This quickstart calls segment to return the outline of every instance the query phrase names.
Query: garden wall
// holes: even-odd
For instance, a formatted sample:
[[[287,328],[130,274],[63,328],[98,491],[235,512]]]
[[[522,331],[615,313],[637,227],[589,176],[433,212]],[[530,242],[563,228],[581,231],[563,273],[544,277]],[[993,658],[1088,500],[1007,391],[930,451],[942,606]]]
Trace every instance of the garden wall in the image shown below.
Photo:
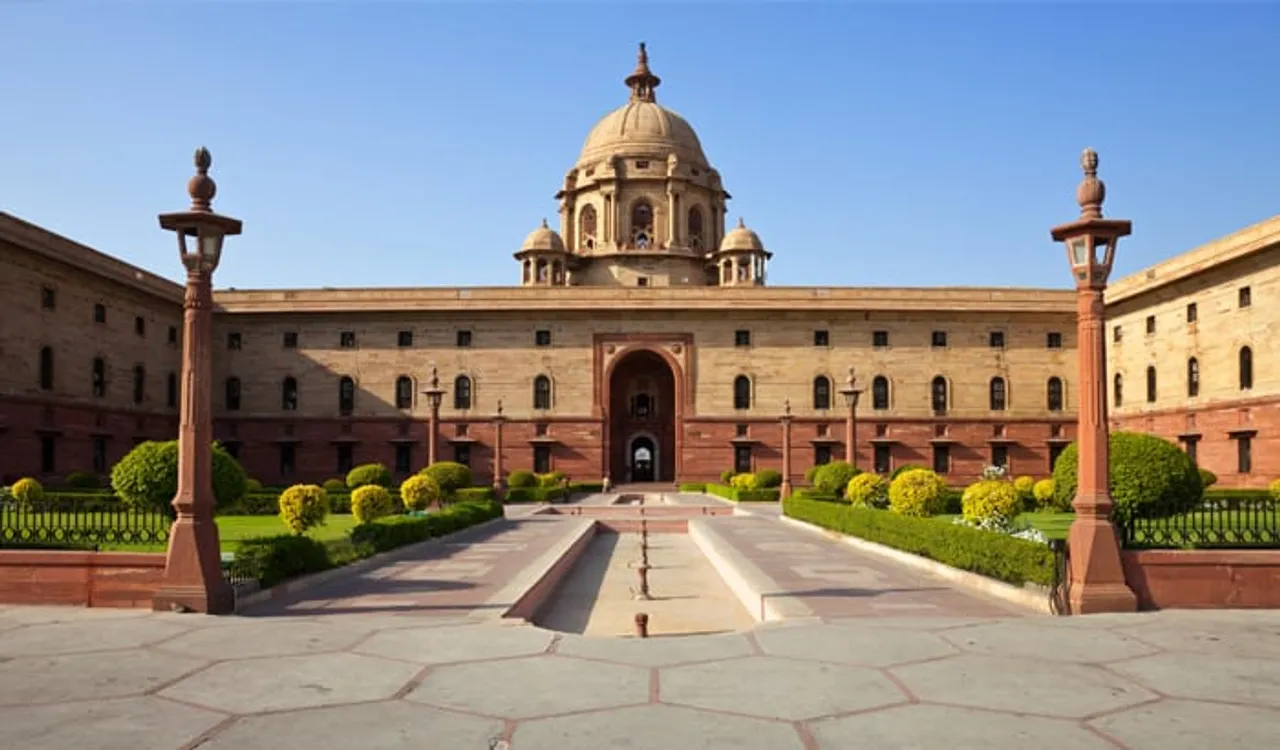
[[[140,553],[40,550],[0,550],[0,604],[45,604],[87,606],[92,607],[151,608],[153,594],[160,584],[165,567],[166,555],[162,553]]]
[[[1280,550],[1124,550],[1123,562],[1127,582],[1137,595],[1141,609],[1184,608],[1280,608]]]

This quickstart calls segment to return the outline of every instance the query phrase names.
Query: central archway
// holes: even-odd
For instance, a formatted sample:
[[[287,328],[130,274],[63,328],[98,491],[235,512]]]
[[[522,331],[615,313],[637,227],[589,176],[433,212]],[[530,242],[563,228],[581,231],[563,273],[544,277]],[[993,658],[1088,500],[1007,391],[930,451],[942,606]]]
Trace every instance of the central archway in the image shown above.
[[[674,482],[676,470],[675,456],[677,401],[675,375],[671,367],[661,355],[647,349],[639,349],[625,354],[616,362],[609,380],[609,475],[615,483],[638,482]]]

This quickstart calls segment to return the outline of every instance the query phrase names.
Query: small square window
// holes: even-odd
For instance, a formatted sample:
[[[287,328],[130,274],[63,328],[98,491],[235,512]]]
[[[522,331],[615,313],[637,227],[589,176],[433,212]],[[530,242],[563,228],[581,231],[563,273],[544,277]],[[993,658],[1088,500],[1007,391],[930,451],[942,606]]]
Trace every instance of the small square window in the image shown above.
[[[472,332],[469,330],[459,330],[456,334],[456,346],[459,348],[467,348],[472,346]]]
[[[1186,307],[1186,321],[1189,323],[1195,323],[1198,319],[1198,309],[1196,303],[1189,303]]]
[[[241,334],[237,332],[227,333],[227,350],[237,351],[242,349],[242,341]]]
[[[873,347],[881,348],[889,346],[889,332],[884,330],[873,331]]]
[[[1003,331],[991,331],[989,334],[989,346],[992,348],[1004,348],[1005,344],[1005,336]]]
[[[648,287],[650,281],[649,277],[637,277],[637,286],[642,287]]]
[[[1050,349],[1059,349],[1063,348],[1063,338],[1061,332],[1047,332],[1046,346]]]
[[[340,334],[340,348],[354,348],[356,345],[356,335],[354,331],[342,331]]]
[[[535,333],[535,345],[541,347],[547,347],[551,345],[551,330],[537,330]]]
[[[636,169],[648,169],[650,164],[648,160],[640,160],[636,162]]]
[[[169,344],[176,344],[178,341],[178,330],[177,326],[169,326],[168,328],[167,339]]]
[[[283,348],[290,349],[296,349],[298,346],[298,332],[284,332],[283,335],[282,344]]]
[[[1238,307],[1243,308],[1251,306],[1251,288],[1247,286],[1245,287],[1241,287],[1238,291]]]
[[[43,286],[41,294],[41,303],[43,308],[47,310],[54,310],[56,307],[56,291],[54,288],[47,286]]]
[[[399,331],[397,335],[397,343],[398,347],[404,348],[413,347],[413,331]]]
[[[1119,342],[1123,340],[1123,330],[1121,326],[1117,325],[1113,327],[1113,342]]]
[[[146,320],[141,316],[135,316],[135,321],[134,325],[135,333],[140,336],[145,336],[146,326]]]
[[[943,348],[947,346],[947,335],[946,331],[933,331],[931,335],[931,346],[935,348]]]
[[[830,345],[829,331],[824,329],[814,330],[813,337],[813,342],[815,347],[826,347]]]
[[[737,424],[735,427],[735,433],[736,437],[748,437],[748,424]]]
[[[546,423],[540,423],[535,423],[535,437],[544,437],[548,435],[548,431],[549,425]]]
[[[734,338],[735,346],[740,347],[749,347],[751,344],[751,334],[749,330],[741,329],[735,331]]]
[[[105,324],[107,314],[105,305],[101,303],[94,304],[94,323]]]

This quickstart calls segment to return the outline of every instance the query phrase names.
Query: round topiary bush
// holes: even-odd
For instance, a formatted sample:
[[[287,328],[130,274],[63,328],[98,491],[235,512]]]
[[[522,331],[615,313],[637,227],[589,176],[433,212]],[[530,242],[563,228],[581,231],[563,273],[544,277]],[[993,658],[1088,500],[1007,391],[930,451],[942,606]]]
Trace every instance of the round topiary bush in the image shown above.
[[[366,523],[395,512],[395,505],[391,494],[386,488],[376,485],[365,485],[354,490],[351,494],[351,510],[353,515],[358,523]]]
[[[135,508],[154,508],[171,517],[177,513],[172,506],[178,483],[178,440],[164,442],[146,441],[136,446],[114,466],[111,475],[111,486],[124,503]],[[240,463],[215,442],[211,447],[212,455],[212,481],[215,503],[230,504],[240,499],[246,494],[248,483],[247,476]]]
[[[1203,493],[1199,471],[1190,457],[1173,444],[1156,436],[1129,432],[1117,432],[1110,435],[1110,494],[1118,512],[1150,517],[1163,517],[1190,510],[1201,501]],[[1055,507],[1070,508],[1077,489],[1078,445],[1074,441],[1060,455],[1054,467]]]
[[[255,493],[263,491],[263,485],[259,480],[252,478],[248,478],[246,481],[246,493]]]
[[[849,463],[842,461],[832,461],[820,467],[814,477],[814,486],[821,492],[840,496],[848,485],[850,480],[861,472]]]
[[[279,498],[279,516],[286,526],[294,535],[301,535],[313,527],[323,524],[329,510],[328,498],[323,488],[317,485],[298,484],[286,489]]]
[[[1216,483],[1218,479],[1217,475],[1211,471],[1203,468],[1199,468],[1198,472],[1201,478],[1201,484],[1203,489],[1207,489]]]
[[[545,488],[551,488],[559,486],[563,482],[564,476],[563,472],[555,471],[536,475],[537,482],[537,486]]]
[[[888,504],[888,497],[889,483],[882,477],[874,473],[864,472],[853,477],[846,486],[845,495],[852,505],[865,507],[882,508]]]
[[[733,470],[725,470],[720,473],[720,477],[721,483],[726,484],[730,484],[735,473]]]
[[[904,472],[890,482],[888,495],[890,507],[894,512],[907,516],[924,517],[935,515],[941,512],[945,499],[944,494],[947,489],[945,481],[936,473],[927,469],[918,468]]]
[[[434,479],[440,490],[442,497],[447,497],[459,489],[472,486],[473,482],[473,476],[470,468],[462,464],[449,461],[439,461],[418,472]]]
[[[538,481],[536,476],[531,471],[523,470],[517,470],[509,473],[507,480],[508,487],[513,488],[529,488],[537,486]]]
[[[392,473],[385,465],[378,463],[370,463],[354,467],[346,476],[345,487],[353,490],[363,486],[374,485],[385,487],[390,487],[392,483]]]
[[[33,478],[21,478],[9,488],[10,493],[19,504],[26,505],[42,502],[44,495],[44,489],[40,482]]]
[[[766,468],[755,473],[757,487],[764,489],[769,489],[781,487],[783,477],[780,472],[776,470]]]
[[[1013,488],[1017,496],[1020,500],[1029,501],[1034,499],[1033,491],[1035,482],[1036,481],[1033,477],[1024,475],[1016,478],[1013,482]]]
[[[891,473],[889,478],[891,482],[906,472],[919,469],[927,469],[927,467],[909,463],[898,467]]]
[[[348,487],[344,480],[335,478],[325,479],[321,486],[328,493],[344,493],[347,491]]]
[[[1037,507],[1044,508],[1052,507],[1054,499],[1054,483],[1052,479],[1044,479],[1035,483],[1033,487],[1033,496],[1036,502]]]
[[[1023,503],[1013,482],[1001,480],[983,480],[968,486],[962,496],[962,514],[966,521],[979,522],[989,520],[1012,520],[1019,512]]]
[[[821,465],[814,465],[807,469],[804,474],[804,480],[806,484],[810,485],[814,484],[817,472],[821,469]]]
[[[99,477],[95,473],[77,471],[69,473],[65,479],[65,484],[70,488],[83,490],[98,489],[101,485]]]
[[[400,492],[403,502],[407,509],[421,511],[440,501],[441,495],[440,487],[433,478],[425,474],[418,474],[407,479],[400,485]]]
[[[743,473],[732,476],[731,485],[732,487],[739,490],[749,491],[754,490],[759,488],[757,475],[750,473]]]
[[[1270,483],[1268,488],[1272,498],[1278,502],[1280,502],[1280,478],[1277,478]]]

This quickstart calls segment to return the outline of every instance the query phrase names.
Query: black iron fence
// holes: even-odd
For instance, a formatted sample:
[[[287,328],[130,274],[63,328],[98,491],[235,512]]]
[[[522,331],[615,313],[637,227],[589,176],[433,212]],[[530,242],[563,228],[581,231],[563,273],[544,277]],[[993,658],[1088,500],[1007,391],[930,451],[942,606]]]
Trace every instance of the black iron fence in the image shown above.
[[[78,502],[64,500],[23,504],[10,499],[0,501],[0,547],[96,549],[106,546],[119,547],[164,545],[168,541],[171,519],[158,511],[136,510],[119,503],[104,503],[99,498]]]
[[[1117,513],[1116,520],[1124,547],[1138,548],[1202,549],[1207,548],[1280,548],[1280,501],[1264,496],[1207,499],[1195,510],[1170,516],[1156,518]]]

